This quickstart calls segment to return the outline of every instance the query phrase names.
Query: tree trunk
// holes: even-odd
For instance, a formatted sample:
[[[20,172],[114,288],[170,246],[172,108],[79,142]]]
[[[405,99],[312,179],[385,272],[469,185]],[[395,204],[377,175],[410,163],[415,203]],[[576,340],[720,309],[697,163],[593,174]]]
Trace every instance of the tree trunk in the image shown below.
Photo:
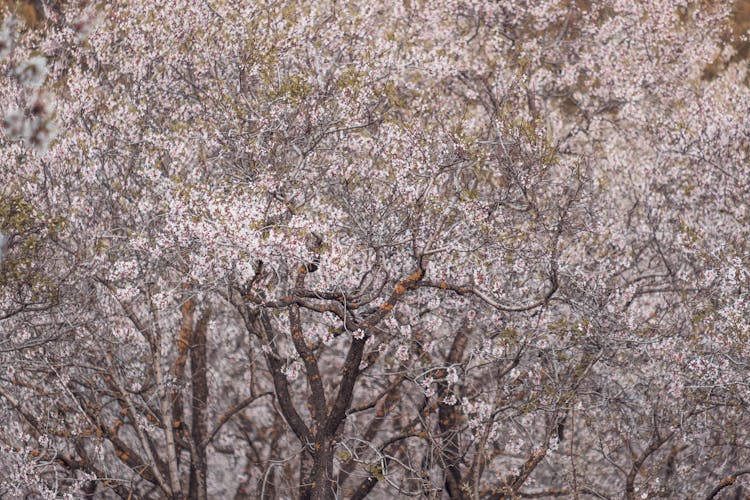
[[[335,500],[336,483],[333,479],[333,441],[329,437],[315,441],[315,452],[313,456],[313,466],[300,496],[301,500]]]

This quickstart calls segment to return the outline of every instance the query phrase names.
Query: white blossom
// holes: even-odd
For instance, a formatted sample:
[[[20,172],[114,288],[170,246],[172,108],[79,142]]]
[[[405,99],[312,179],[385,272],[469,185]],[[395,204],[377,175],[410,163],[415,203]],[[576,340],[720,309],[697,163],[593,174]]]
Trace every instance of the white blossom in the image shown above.
[[[18,67],[15,69],[15,73],[23,86],[33,88],[41,86],[44,82],[48,74],[47,61],[45,57],[41,56],[36,56],[20,63]]]

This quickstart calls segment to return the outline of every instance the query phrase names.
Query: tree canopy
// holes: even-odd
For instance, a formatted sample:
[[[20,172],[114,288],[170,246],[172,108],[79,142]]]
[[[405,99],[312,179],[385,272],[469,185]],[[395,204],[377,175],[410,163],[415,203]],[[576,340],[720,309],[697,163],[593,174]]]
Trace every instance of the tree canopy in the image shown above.
[[[38,2],[37,7],[6,6],[0,31],[0,411],[0,496],[11,498],[451,498],[712,498],[749,492],[750,429],[750,209],[748,43],[745,3],[674,0],[450,0],[324,1],[122,0],[110,2]]]

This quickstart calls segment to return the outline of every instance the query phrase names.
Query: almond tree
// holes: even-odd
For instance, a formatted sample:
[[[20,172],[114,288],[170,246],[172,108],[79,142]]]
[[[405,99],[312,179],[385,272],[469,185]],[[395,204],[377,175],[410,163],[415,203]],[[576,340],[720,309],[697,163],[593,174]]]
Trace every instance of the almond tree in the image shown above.
[[[3,129],[0,180],[0,335],[0,409],[7,424],[2,431],[2,496],[120,498],[311,498],[713,497],[742,490],[748,458],[747,188],[748,104],[746,40],[733,5],[664,1],[437,2],[252,2],[208,1],[122,2],[44,5],[36,25],[8,10],[0,35]]]

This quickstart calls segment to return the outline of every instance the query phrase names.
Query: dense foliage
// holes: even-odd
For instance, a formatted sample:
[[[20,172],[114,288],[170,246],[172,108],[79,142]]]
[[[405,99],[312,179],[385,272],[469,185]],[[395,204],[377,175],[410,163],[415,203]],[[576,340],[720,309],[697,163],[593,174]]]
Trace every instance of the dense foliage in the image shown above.
[[[747,494],[750,474],[750,249],[748,39],[739,17],[741,4],[679,0],[431,0],[345,1],[119,0],[110,3],[40,2],[36,10],[6,7],[0,32],[0,417],[0,495],[4,498],[517,498],[697,498]]]

